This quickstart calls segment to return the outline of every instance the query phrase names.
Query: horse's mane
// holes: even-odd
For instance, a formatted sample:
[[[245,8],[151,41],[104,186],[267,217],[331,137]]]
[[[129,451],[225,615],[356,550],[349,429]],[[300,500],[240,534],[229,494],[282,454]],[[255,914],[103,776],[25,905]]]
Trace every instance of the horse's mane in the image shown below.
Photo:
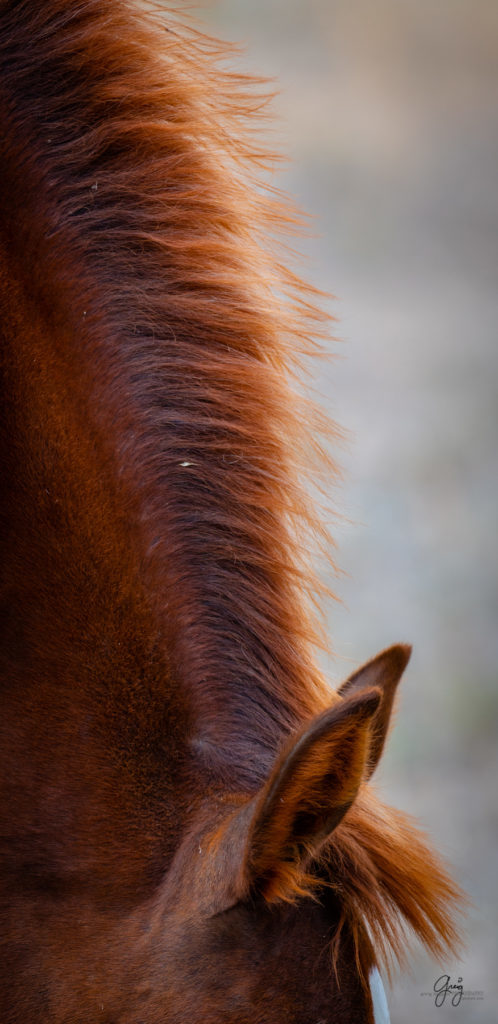
[[[95,418],[108,416],[104,433],[113,439],[120,470],[137,499],[147,570],[152,576],[175,680],[193,694],[203,748],[228,747],[240,765],[252,747],[252,771],[264,774],[274,757],[275,741],[326,702],[325,688],[309,650],[316,633],[310,606],[317,584],[303,554],[322,528],[307,499],[302,475],[319,457],[318,414],[298,393],[296,365],[301,354],[310,351],[326,317],[313,306],[314,293],[284,266],[274,236],[283,227],[295,227],[295,214],[281,197],[251,180],[270,154],[262,153],[253,136],[253,115],[264,102],[250,80],[220,67],[227,48],[171,18],[166,29],[156,16],[128,0],[31,3],[5,0],[0,4],[4,107],[19,152],[7,144],[4,160],[15,163],[27,226],[16,224],[17,241],[32,269],[31,287],[46,305],[49,278],[52,297],[58,285],[92,384]]]
[[[307,470],[319,468],[330,479],[337,471],[318,441],[328,429],[312,405],[299,394],[298,365],[314,349],[328,318],[317,309],[315,289],[304,285],[284,263],[278,233],[297,225],[294,211],[278,193],[256,183],[260,168],[273,162],[253,137],[254,118],[264,100],[253,79],[225,70],[226,49],[193,28],[181,27],[173,11],[166,28],[156,13],[128,0],[0,0],[1,109],[7,127],[1,172],[11,191],[15,213],[9,241],[31,273],[30,286],[51,322],[69,321],[78,363],[91,386],[91,410],[131,496],[143,542],[143,573],[157,607],[175,684],[187,694],[195,713],[199,755],[212,765],[230,761],[235,786],[255,790],[264,779],[284,738],[304,720],[334,700],[311,655],[318,631],[312,607],[318,585],[306,556],[311,537],[324,539],[324,529],[308,498]],[[376,940],[402,947],[393,919],[401,911],[432,949],[453,937],[443,903],[456,895],[432,859],[424,876],[421,857],[406,861],[406,849],[419,841],[391,811],[382,816],[366,794],[338,831],[330,853],[347,912],[359,920],[359,907]]]
[[[329,891],[336,899],[341,913],[339,926],[333,937],[331,949],[334,964],[338,955],[342,929],[346,923],[353,938],[359,974],[364,975],[365,961],[383,966],[390,977],[393,964],[406,965],[410,934],[414,933],[436,959],[442,961],[449,952],[456,954],[462,942],[454,919],[465,904],[465,897],[452,880],[441,860],[414,820],[404,813],[382,803],[370,787],[362,790],[347,815],[326,844],[319,858],[310,864],[307,873],[289,863],[283,870],[274,894],[275,899],[295,900],[307,895],[313,898],[318,891],[325,900]]]

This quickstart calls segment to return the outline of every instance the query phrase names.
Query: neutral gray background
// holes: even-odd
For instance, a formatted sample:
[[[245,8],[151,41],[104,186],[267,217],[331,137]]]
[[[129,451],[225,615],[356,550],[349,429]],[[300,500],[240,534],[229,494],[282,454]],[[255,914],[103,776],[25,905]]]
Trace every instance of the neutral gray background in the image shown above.
[[[448,858],[474,903],[467,921],[468,948],[461,962],[443,965],[468,990],[482,990],[484,998],[437,1010],[421,993],[431,988],[441,969],[418,948],[412,960],[413,975],[398,974],[389,998],[393,1024],[458,1021],[494,1024],[498,1021],[497,877],[498,557],[497,526],[498,415],[497,332],[498,5],[495,0],[232,0],[207,0],[201,13],[213,33],[246,44],[245,67],[277,77],[282,92],[275,105],[280,118],[276,140],[292,159],[291,168],[277,179],[314,217],[319,238],[306,242],[308,278],[339,297],[330,307],[340,318],[340,358],[331,368],[317,367],[317,385],[329,410],[351,433],[350,449],[340,455],[346,479],[337,501],[349,522],[337,528],[340,564],[346,575],[333,583],[343,604],[329,608],[329,627],[337,656],[327,669],[334,684],[356,664],[396,639],[415,644],[395,728],[377,780],[384,797],[417,816]]]

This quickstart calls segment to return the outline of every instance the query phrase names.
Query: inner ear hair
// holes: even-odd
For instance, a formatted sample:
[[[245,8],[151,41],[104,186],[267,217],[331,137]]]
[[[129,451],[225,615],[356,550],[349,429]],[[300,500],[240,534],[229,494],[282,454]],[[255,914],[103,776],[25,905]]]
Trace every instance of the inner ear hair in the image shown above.
[[[382,698],[381,690],[372,688],[343,700],[316,718],[281,755],[265,787],[256,802],[254,814],[249,828],[246,864],[251,886],[268,890],[269,883],[289,875],[289,869],[301,868],[337,826],[352,804],[363,780],[370,755],[372,736],[371,724]]]

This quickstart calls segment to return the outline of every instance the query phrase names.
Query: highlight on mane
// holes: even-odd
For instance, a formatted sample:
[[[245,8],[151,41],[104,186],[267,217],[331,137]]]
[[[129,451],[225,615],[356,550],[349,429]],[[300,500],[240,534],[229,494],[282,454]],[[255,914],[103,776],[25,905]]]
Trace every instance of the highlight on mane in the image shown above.
[[[298,215],[278,191],[255,184],[255,173],[274,159],[254,142],[254,118],[265,101],[251,78],[224,69],[228,48],[174,18],[165,26],[156,10],[124,0],[70,4],[49,0],[39,5],[2,0],[0,54],[7,70],[2,83],[4,108],[15,139],[25,138],[24,150],[6,148],[4,170],[14,194],[30,205],[29,233],[15,225],[23,257],[41,269],[30,288],[43,302],[45,269],[49,266],[61,307],[47,310],[47,317],[65,319],[78,340],[80,367],[92,384],[92,419],[112,437],[121,424],[121,450],[111,453],[138,504],[146,570],[153,577],[174,674],[204,708],[200,725],[205,747],[214,757],[224,715],[232,749],[249,698],[255,728],[250,741],[260,750],[250,769],[264,775],[274,754],[274,731],[285,734],[330,698],[309,649],[318,636],[312,607],[319,586],[306,557],[311,535],[324,541],[324,527],[309,502],[305,476],[318,465],[329,485],[337,470],[318,439],[332,429],[296,384],[301,356],[313,352],[329,318],[316,306],[317,291],[301,282],[287,264],[275,236],[297,227]],[[216,743],[209,736],[215,721]]]
[[[187,696],[198,774],[208,778],[211,790],[251,796],[263,785],[280,749],[301,726],[340,698],[329,691],[312,653],[320,631],[313,609],[319,587],[308,557],[316,542],[331,549],[327,532],[308,496],[310,478],[331,481],[338,473],[322,442],[341,433],[302,395],[298,369],[303,358],[318,351],[330,318],[319,309],[320,294],[293,274],[280,234],[298,229],[299,218],[281,193],[259,184],[259,172],[275,160],[254,141],[254,125],[264,101],[258,80],[225,69],[230,49],[180,21],[179,9],[164,23],[158,7],[122,0],[71,2],[64,0],[0,0],[1,112],[7,126],[0,181],[10,195],[13,214],[7,228],[11,249],[20,266],[31,267],[29,286],[55,336],[71,340],[71,364],[90,395],[84,410],[122,484],[136,533],[140,576],[154,606],[171,681]],[[408,925],[436,957],[458,942],[452,918],[461,896],[408,818],[378,803],[366,785],[318,858],[304,868],[286,860],[267,895],[268,902],[301,898],[325,885],[338,895],[358,949],[368,933],[378,960],[402,959]]]
[[[455,920],[465,906],[465,899],[459,887],[454,883],[439,856],[435,854],[416,822],[403,812],[385,805],[370,791],[364,791],[324,852],[328,882],[343,902],[344,914],[352,928],[358,965],[361,969],[360,946],[366,928],[375,962],[391,976],[393,965],[407,966],[410,933],[414,933],[430,953],[441,962],[450,952],[456,955],[461,948],[461,936]],[[333,943],[336,950],[340,939],[340,928]]]

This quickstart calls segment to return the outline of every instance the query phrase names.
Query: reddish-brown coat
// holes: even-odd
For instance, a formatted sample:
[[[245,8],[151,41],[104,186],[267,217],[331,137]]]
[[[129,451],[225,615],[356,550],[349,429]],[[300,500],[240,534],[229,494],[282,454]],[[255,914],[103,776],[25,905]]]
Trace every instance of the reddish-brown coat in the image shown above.
[[[216,44],[172,19],[165,29],[129,0],[0,0],[0,303],[2,416],[0,423],[1,608],[0,1017],[2,1024],[116,1024],[369,1022],[372,1010],[363,980],[375,959],[404,951],[403,916],[434,953],[455,941],[452,912],[458,893],[415,829],[397,812],[380,806],[364,783],[381,754],[395,689],[408,656],[402,647],[384,653],[332,696],[313,661],[314,624],[309,606],[316,584],[302,553],[322,528],[307,499],[302,472],[319,459],[318,420],[289,384],[300,352],[311,349],[325,319],[313,306],[314,296],[282,266],[267,233],[294,223],[286,205],[250,185],[247,172],[263,161],[251,134],[258,99],[244,78],[222,71]]]

